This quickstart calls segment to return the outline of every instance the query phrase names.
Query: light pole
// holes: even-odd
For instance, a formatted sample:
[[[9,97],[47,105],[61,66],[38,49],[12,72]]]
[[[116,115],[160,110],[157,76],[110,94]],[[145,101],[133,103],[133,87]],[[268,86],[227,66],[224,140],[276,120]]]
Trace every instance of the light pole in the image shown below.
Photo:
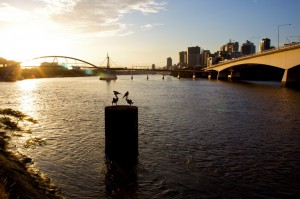
[[[278,49],[279,47],[279,28],[282,26],[292,25],[290,24],[280,24],[282,25],[278,25]]]

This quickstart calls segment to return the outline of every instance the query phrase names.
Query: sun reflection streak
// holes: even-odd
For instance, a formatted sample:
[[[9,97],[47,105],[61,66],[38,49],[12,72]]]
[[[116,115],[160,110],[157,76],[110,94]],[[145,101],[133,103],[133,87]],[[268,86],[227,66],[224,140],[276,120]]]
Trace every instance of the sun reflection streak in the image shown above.
[[[33,79],[31,80],[27,80],[19,81],[18,84],[19,88],[23,91],[26,92],[27,90],[27,92],[35,90],[37,86],[36,83],[37,85],[37,81]]]
[[[36,114],[35,101],[35,91],[37,88],[38,81],[36,79],[32,79],[30,80],[24,80],[17,82],[18,84],[18,86],[21,92],[20,94],[19,101],[20,110],[24,111],[27,114],[29,114],[34,117]]]

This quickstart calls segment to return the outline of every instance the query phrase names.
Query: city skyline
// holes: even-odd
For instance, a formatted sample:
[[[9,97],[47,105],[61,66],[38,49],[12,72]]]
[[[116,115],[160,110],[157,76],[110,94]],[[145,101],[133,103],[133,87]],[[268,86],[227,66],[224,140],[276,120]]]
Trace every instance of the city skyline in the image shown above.
[[[0,57],[21,61],[39,56],[52,55],[61,55],[81,58],[97,65],[101,64],[108,53],[115,65],[129,67],[133,65],[148,66],[154,65],[159,66],[165,66],[170,56],[175,64],[179,62],[179,52],[186,51],[188,47],[197,46],[204,50],[209,50],[213,53],[219,50],[221,46],[231,41],[239,42],[240,46],[248,40],[254,43],[258,52],[261,39],[266,38],[271,38],[271,45],[277,47],[278,37],[280,45],[291,42],[298,42],[300,38],[300,24],[297,13],[300,6],[300,1],[294,0],[247,0],[243,1],[233,0],[226,1],[218,0],[205,0],[201,1],[193,0],[186,1],[182,0],[117,0],[113,2],[106,0],[99,2],[92,0],[81,0],[77,1],[67,0],[54,1],[46,0],[29,0],[20,2],[16,0],[0,0],[0,22],[2,29],[0,36],[1,47],[0,52]],[[292,24],[289,26],[280,26],[284,24]]]

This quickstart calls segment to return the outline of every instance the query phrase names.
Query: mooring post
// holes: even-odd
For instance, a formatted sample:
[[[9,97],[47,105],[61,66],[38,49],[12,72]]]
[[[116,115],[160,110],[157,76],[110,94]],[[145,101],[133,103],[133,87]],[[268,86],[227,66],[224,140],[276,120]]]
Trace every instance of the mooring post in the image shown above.
[[[109,106],[105,107],[105,153],[110,157],[120,159],[130,159],[138,157],[138,108],[135,106],[119,105],[117,106]]]

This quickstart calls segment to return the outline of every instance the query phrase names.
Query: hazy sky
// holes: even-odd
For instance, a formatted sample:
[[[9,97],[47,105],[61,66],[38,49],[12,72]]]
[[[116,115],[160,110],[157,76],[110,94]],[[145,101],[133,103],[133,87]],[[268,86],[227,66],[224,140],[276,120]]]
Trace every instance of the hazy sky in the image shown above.
[[[186,50],[188,46],[199,46],[204,49],[208,49],[214,52],[230,40],[239,42],[240,46],[247,40],[254,42],[257,47],[261,39],[267,37],[271,39],[271,44],[277,47],[278,25],[291,24],[290,26],[280,26],[280,44],[295,41],[300,41],[300,0],[0,0],[0,40],[1,44],[0,51],[0,57],[19,61],[40,56],[53,55],[59,55],[75,57],[99,65],[105,58],[108,52],[115,65],[122,66],[149,66],[153,64],[160,66],[165,66],[167,57],[172,57],[174,63],[178,63],[178,52]]]

